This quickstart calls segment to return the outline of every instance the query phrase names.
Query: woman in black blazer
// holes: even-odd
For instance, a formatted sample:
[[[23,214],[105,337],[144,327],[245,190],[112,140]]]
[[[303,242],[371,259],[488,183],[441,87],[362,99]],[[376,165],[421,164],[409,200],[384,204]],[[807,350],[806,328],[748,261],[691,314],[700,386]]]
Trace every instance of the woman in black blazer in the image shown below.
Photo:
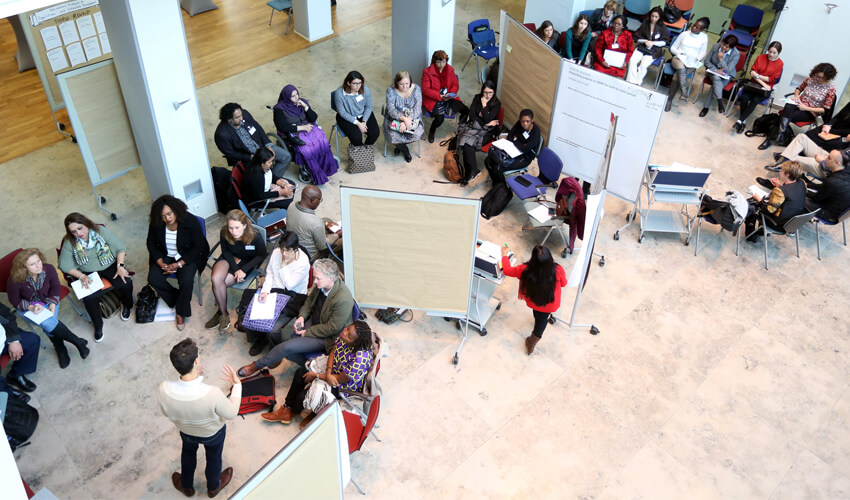
[[[184,202],[170,195],[163,195],[152,203],[147,243],[150,264],[148,282],[168,306],[176,309],[176,325],[178,330],[184,330],[185,318],[191,317],[191,302],[195,274],[202,269],[209,254],[210,248],[200,223],[188,210]],[[168,283],[167,277],[176,273],[178,284],[178,290]]]
[[[249,208],[256,208],[256,204],[262,206],[261,202],[267,199],[274,200],[269,203],[268,208],[288,208],[294,196],[295,184],[287,179],[275,176],[271,170],[274,163],[275,155],[268,148],[260,148],[254,155],[246,167],[242,180],[243,192],[243,201]]]

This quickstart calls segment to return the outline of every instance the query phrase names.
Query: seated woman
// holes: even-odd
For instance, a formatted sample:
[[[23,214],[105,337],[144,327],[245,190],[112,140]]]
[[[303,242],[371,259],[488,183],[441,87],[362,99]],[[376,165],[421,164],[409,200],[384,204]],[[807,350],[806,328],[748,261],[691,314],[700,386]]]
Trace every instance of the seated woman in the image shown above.
[[[561,56],[578,64],[583,64],[588,50],[589,43],[591,39],[589,27],[590,20],[586,14],[581,14],[577,19],[573,26],[566,32],[565,40],[565,44],[562,49]]]
[[[270,200],[267,207],[287,209],[293,200],[296,187],[295,183],[285,178],[277,177],[273,172],[272,168],[274,164],[274,152],[266,148],[260,148],[255,153],[245,169],[242,183],[243,187],[242,200],[248,208],[262,208],[266,200]]]
[[[308,385],[318,378],[332,387],[333,394],[338,397],[339,389],[362,391],[365,379],[374,361],[372,350],[372,331],[365,321],[357,321],[344,328],[336,340],[327,360],[327,370],[323,373],[315,373],[302,366],[297,369],[283,405],[279,406],[277,410],[261,415],[267,421],[289,424],[293,415],[302,412]],[[301,424],[302,429],[309,422],[320,408],[312,408],[310,413]]]
[[[662,20],[663,12],[660,7],[653,7],[634,35],[635,50],[630,58],[626,80],[630,83],[641,85],[652,62],[662,56],[663,48],[669,43],[670,35]]]
[[[784,224],[792,218],[805,212],[806,186],[802,179],[803,170],[800,164],[796,162],[790,161],[782,164],[779,177],[771,181],[761,178],[757,178],[757,182],[761,185],[767,187],[773,186],[768,197],[762,199],[757,193],[752,196],[757,203],[760,210],[765,210],[765,224],[776,231],[782,231]],[[757,212],[751,212],[745,220],[747,240],[753,242],[757,241],[759,236],[763,234],[764,229],[756,230],[756,223],[759,219]]]
[[[669,112],[672,108],[672,101],[677,91],[681,89],[680,101],[685,102],[689,100],[688,89],[688,75],[694,73],[702,63],[708,48],[708,38],[704,31],[708,29],[710,22],[707,16],[699,19],[692,25],[690,30],[680,33],[670,47],[670,51],[673,57],[670,63],[674,72],[673,78],[670,84],[665,111]],[[678,85],[675,84],[678,77]]]
[[[784,64],[779,55],[782,50],[782,43],[775,41],[768,45],[766,52],[758,56],[750,70],[750,80],[743,85],[738,101],[740,105],[740,115],[738,120],[734,123],[732,128],[739,134],[743,133],[746,126],[746,121],[758,105],[771,93],[774,86],[782,73]]]
[[[126,247],[122,240],[107,228],[98,226],[84,215],[75,212],[68,215],[63,222],[67,232],[63,238],[58,267],[65,273],[79,280],[85,289],[93,282],[89,275],[95,273],[109,281],[120,298],[123,307],[120,316],[123,321],[129,321],[133,305],[132,281],[125,265]],[[83,304],[92,321],[95,342],[101,342],[103,338],[103,320],[100,309],[100,298],[106,290],[100,290],[83,298]]]
[[[722,95],[724,87],[729,83],[730,79],[736,77],[736,66],[741,55],[736,47],[738,40],[737,36],[729,34],[721,41],[712,46],[705,61],[706,75],[711,82],[711,88],[706,97],[704,105],[699,114],[700,118],[706,116],[714,100],[718,101],[718,112],[722,114],[724,110],[722,103]],[[709,69],[714,73],[708,73]]]
[[[613,0],[608,0],[602,7],[594,10],[589,17],[590,23],[591,36],[595,39],[604,31],[611,26],[616,13],[619,9],[619,5],[617,1]]]
[[[294,160],[296,164],[305,165],[310,172],[310,176],[313,184],[320,185],[325,184],[331,176],[337,172],[339,165],[331,150],[329,142],[323,131],[316,123],[318,117],[316,113],[306,100],[300,98],[299,92],[295,86],[290,84],[285,86],[280,93],[278,102],[273,109],[274,122],[279,135],[292,138],[295,153]]]
[[[457,145],[460,153],[459,160],[465,165],[462,170],[465,177],[459,184],[464,185],[479,174],[475,154],[483,145],[492,141],[498,134],[499,121],[498,116],[501,105],[500,101],[495,95],[495,84],[488,80],[482,85],[481,92],[475,95],[471,104],[468,120],[459,127],[457,138]]]
[[[185,318],[191,317],[191,302],[195,277],[199,269],[203,269],[210,251],[209,245],[200,223],[195,216],[191,214],[183,201],[171,195],[163,195],[153,202],[150,214],[150,222],[147,237],[147,247],[149,254],[149,265],[148,282],[156,291],[168,307],[175,308],[177,329],[182,331],[185,326]],[[172,274],[176,275],[178,286],[176,290],[166,279]],[[268,149],[260,148],[270,154]]]
[[[75,335],[58,319],[60,302],[60,287],[58,275],[55,268],[46,262],[43,254],[36,248],[29,248],[21,251],[14,257],[7,285],[7,293],[9,301],[20,317],[41,328],[53,345],[57,354],[60,368],[66,368],[70,363],[70,358],[64,342],[68,342],[78,349],[81,358],[85,359],[88,355],[87,341]],[[37,315],[46,310],[52,314],[38,324],[25,315],[27,311]]]
[[[505,182],[504,172],[521,169],[529,165],[536,155],[541,139],[540,129],[533,123],[534,112],[529,109],[523,109],[520,113],[518,121],[509,132],[506,138],[511,142],[521,151],[520,155],[513,158],[506,158],[496,147],[492,146],[485,161],[491,180],[494,184]]]
[[[457,95],[459,88],[458,78],[452,66],[448,65],[448,54],[442,50],[437,50],[432,55],[431,64],[423,70],[421,84],[423,108],[431,114],[432,121],[428,134],[429,144],[434,142],[436,129],[443,123],[445,116],[450,110],[458,115],[458,123],[465,123],[469,110]]]
[[[793,101],[786,103],[780,115],[780,127],[777,136],[780,140],[785,135],[790,122],[807,121],[814,121],[818,115],[821,115],[832,109],[836,101],[836,90],[832,82],[838,72],[831,63],[819,63],[811,71],[809,76],[795,89]],[[772,138],[768,137],[759,145],[758,150],[767,149],[772,143]]]
[[[265,279],[262,286],[258,291],[260,302],[265,302],[269,293],[281,293],[291,296],[286,306],[277,319],[271,333],[279,333],[285,324],[295,317],[306,298],[306,293],[309,285],[310,259],[306,252],[300,248],[298,236],[293,232],[287,231],[279,239],[278,246],[272,253],[267,265]],[[249,332],[249,341],[254,341],[248,353],[252,356],[259,355],[269,342],[268,336],[263,332]]]
[[[373,106],[371,93],[365,83],[365,79],[358,71],[352,71],[347,74],[341,87],[335,91],[335,103],[337,110],[336,121],[339,127],[348,138],[353,146],[372,145],[376,142],[380,134],[380,129],[373,113]],[[366,134],[365,143],[362,134]]]
[[[551,48],[555,49],[560,33],[555,30],[551,21],[545,20],[535,32],[538,37]]]
[[[393,85],[387,88],[386,97],[386,115],[384,121],[384,127],[385,139],[395,145],[395,155],[402,153],[407,163],[411,162],[412,156],[407,145],[420,139],[424,132],[424,126],[422,122],[422,94],[419,86],[411,82],[408,71],[399,71],[394,78]]]
[[[842,150],[850,146],[850,103],[848,103],[824,125],[815,128],[805,133],[818,146],[827,151],[830,151],[835,149]]]
[[[267,255],[267,250],[263,236],[255,230],[247,216],[240,210],[230,210],[226,216],[226,226],[222,228],[220,238],[221,255],[213,266],[211,277],[213,291],[217,305],[216,314],[204,324],[206,329],[217,329],[223,334],[231,325],[229,313],[227,309],[227,288],[243,281],[255,268],[261,264]]]
[[[614,17],[610,28],[602,32],[597,39],[594,50],[595,55],[593,69],[610,75],[622,78],[625,74],[628,64],[634,50],[634,45],[631,33],[625,30],[625,18],[620,15]],[[615,57],[615,52],[624,55]],[[622,60],[614,59],[621,56]]]

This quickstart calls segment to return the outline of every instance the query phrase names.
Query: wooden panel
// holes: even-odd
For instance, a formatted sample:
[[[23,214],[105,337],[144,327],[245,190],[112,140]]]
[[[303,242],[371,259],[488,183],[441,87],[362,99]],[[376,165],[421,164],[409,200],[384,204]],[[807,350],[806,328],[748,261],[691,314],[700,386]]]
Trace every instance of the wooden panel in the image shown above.
[[[196,87],[201,88],[313,45],[294,33],[291,25],[288,36],[284,36],[287,14],[275,12],[271,27],[268,22],[272,10],[262,0],[215,0],[220,8],[191,17],[183,10],[183,18]],[[0,94],[3,98],[3,115],[15,117],[15,127],[0,127],[0,163],[39,149],[67,138],[56,131],[42,86],[35,70],[18,73],[14,55],[16,48],[15,37],[9,22],[2,19],[0,23]],[[349,32],[391,15],[391,0],[340,0],[338,5],[332,8],[332,19],[335,36]],[[56,113],[59,120],[70,128],[66,112],[62,109]],[[329,37],[312,43],[320,43]]]
[[[529,32],[518,22],[510,17],[506,17],[506,23],[502,28],[505,32],[505,53],[502,72],[499,83],[500,91],[499,97],[505,110],[504,123],[509,128],[517,121],[521,110],[527,107],[534,112],[534,121],[540,129],[543,138],[548,137],[561,59],[559,55],[548,49],[539,38]]]

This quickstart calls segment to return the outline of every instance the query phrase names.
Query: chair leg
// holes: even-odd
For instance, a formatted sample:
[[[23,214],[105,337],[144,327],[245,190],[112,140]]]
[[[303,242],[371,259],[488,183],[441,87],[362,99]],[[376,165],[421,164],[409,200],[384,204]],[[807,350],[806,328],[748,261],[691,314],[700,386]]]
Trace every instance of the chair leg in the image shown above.
[[[271,26],[272,21],[275,10],[273,7],[271,10],[271,14],[269,22],[269,26]]]
[[[702,217],[698,217],[697,226],[696,241],[695,243],[694,256],[697,256],[699,247],[700,233]]]
[[[285,36],[289,35],[288,34],[288,28],[292,21],[292,10],[291,8],[287,10],[288,17],[287,22],[285,30]]]
[[[199,306],[203,306],[202,297],[203,295],[201,285],[201,275],[200,271],[197,275],[197,289],[199,304]]]
[[[362,495],[366,495],[366,493],[364,491],[356,482],[352,476],[351,481],[351,482],[357,489]]]
[[[468,65],[468,63],[474,54],[474,52],[472,52],[465,63],[461,70],[462,71],[464,71],[466,66]],[[478,78],[480,79],[480,75]]]
[[[764,234],[764,262],[765,270],[768,270],[767,249],[767,241],[769,237],[769,234],[765,229]]]
[[[479,58],[476,54],[475,58],[476,66],[476,71],[477,79],[479,84],[484,84],[481,80],[481,73],[479,65]]]
[[[799,243],[799,234],[800,230],[798,229],[795,233],[796,253],[798,258],[800,258]]]
[[[846,230],[845,221],[842,221],[842,225],[843,237],[844,245],[847,246],[847,241]]]
[[[374,431],[375,430],[370,430],[370,433],[368,433],[374,437],[376,441],[381,442],[383,442],[382,441]]]
[[[545,244],[552,232],[555,228],[556,227],[552,226],[547,233],[543,240],[540,244],[541,246]]]
[[[421,144],[422,142],[421,137],[418,141],[418,154],[417,154],[420,159],[421,157]]]
[[[742,228],[738,227],[737,232],[736,242],[736,246],[735,255],[739,257],[739,251],[741,235],[741,229]]]
[[[817,219],[815,219],[814,223],[816,230],[816,234],[817,250],[818,260],[821,260],[820,240],[819,233],[819,224]]]
[[[388,144],[389,143],[385,135],[384,146],[384,151],[383,155],[386,159],[387,156]]]

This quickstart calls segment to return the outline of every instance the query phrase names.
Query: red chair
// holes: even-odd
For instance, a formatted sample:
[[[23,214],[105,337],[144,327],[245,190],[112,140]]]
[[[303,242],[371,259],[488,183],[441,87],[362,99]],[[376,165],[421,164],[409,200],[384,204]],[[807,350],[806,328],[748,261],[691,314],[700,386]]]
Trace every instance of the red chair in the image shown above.
[[[352,454],[360,450],[373,427],[374,427],[377,419],[380,407],[380,396],[375,396],[370,408],[365,425],[362,422],[360,415],[346,411],[342,412],[349,444],[349,453]],[[351,481],[361,494],[365,495],[364,490],[356,483],[352,476]]]
[[[735,45],[739,52],[739,58],[736,64],[735,72],[723,88],[723,93],[727,93],[731,96],[727,102],[727,106],[724,110],[724,114],[728,111],[730,102],[732,101],[732,90],[736,85],[738,80],[747,77],[744,73],[749,59],[749,54],[752,46],[743,47],[739,45]],[[697,93],[695,94],[693,102],[696,103],[700,96],[706,84],[711,85],[711,81],[707,74],[701,84]],[[752,38],[749,42],[752,43]]]
[[[562,31],[559,36],[558,40],[555,47],[555,51],[559,53],[560,54],[564,49],[566,41],[566,31]]]
[[[523,26],[530,30],[530,31],[535,32],[537,28],[536,24],[534,23],[523,23]]]
[[[7,289],[7,283],[11,270],[12,262],[14,258],[22,249],[18,248],[1,259],[0,260],[0,292],[6,293]],[[68,296],[70,292],[69,288],[63,285],[60,285],[60,302],[67,296]],[[77,314],[83,317],[84,315],[75,303],[69,299],[69,301]]]

